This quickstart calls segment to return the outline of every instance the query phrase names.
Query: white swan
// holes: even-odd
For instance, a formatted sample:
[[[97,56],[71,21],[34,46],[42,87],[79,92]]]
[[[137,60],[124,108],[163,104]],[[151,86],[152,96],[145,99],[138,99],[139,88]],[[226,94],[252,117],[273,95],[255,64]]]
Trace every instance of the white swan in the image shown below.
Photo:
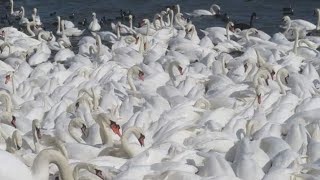
[[[101,28],[100,24],[99,23],[97,17],[96,19],[96,14],[94,11],[92,14],[92,19],[91,23],[90,23],[88,28],[91,32],[95,32],[100,30]]]
[[[25,17],[25,10],[23,6],[21,6],[21,18],[19,22],[19,26],[20,25],[24,26],[28,24],[29,22],[28,18]]]
[[[220,13],[220,6],[219,6],[216,4],[212,4],[210,7],[209,11],[207,10],[200,9],[198,10],[194,10],[194,11],[190,13],[186,13],[187,15],[195,17],[202,16],[212,16],[219,15]]]
[[[21,16],[22,12],[20,11],[14,11],[13,8],[14,4],[13,0],[10,0],[10,7],[11,5],[10,9],[10,13],[11,15],[16,17]]]
[[[0,151],[0,160],[3,162],[11,162],[4,166],[0,166],[0,175],[1,179],[12,180],[20,179],[29,180],[40,180],[49,179],[49,166],[52,162],[57,165],[62,179],[67,180],[73,180],[72,173],[71,168],[70,168],[66,159],[60,152],[53,150],[44,150],[40,152],[34,161],[33,166],[32,164],[31,170],[24,164],[14,156],[4,151]],[[19,168],[19,173],[14,172]]]
[[[92,178],[94,177],[86,176],[80,176],[79,174],[82,169],[86,170],[92,174],[93,174],[102,179],[104,179],[104,177],[102,173],[102,169],[101,171],[96,165],[85,163],[77,163],[73,170],[73,179],[76,180],[83,180]]]
[[[62,33],[66,35],[67,36],[80,36],[84,33],[85,29],[84,30],[80,30],[80,29],[74,27],[72,28],[65,28],[65,20],[61,20],[61,23]]]
[[[123,156],[127,157],[132,158],[138,154],[141,150],[138,150],[142,148],[137,148],[136,146],[130,145],[129,144],[128,140],[129,138],[132,134],[137,138],[139,143],[141,147],[145,145],[144,144],[145,137],[141,128],[135,127],[130,127],[125,131],[121,137],[121,148],[119,149],[120,148],[111,149],[107,148],[103,150],[99,153],[99,156],[104,156],[108,155],[115,156]]]
[[[33,22],[37,25],[41,26],[42,24],[40,18],[39,14],[38,16],[37,13],[37,8],[33,8],[32,19],[33,17]]]
[[[133,76],[139,76],[137,77],[141,80],[144,80],[144,73],[139,66],[135,65],[136,66],[132,66],[128,71],[127,74],[127,80],[130,87],[132,91],[136,92],[137,90],[134,84],[133,80]]]

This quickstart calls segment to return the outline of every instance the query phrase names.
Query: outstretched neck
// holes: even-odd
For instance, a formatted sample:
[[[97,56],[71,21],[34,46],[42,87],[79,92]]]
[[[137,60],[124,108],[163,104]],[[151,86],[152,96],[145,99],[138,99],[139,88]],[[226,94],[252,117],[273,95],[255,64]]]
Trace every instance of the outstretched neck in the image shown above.
[[[316,30],[320,30],[320,11],[317,11],[317,17],[318,15],[317,24]]]
[[[280,69],[277,73],[276,78],[276,79],[281,91],[281,94],[286,94],[286,92],[283,84],[281,80],[281,76],[283,76],[283,71],[285,71]]]
[[[66,158],[59,152],[54,150],[47,149],[42,151],[41,151],[35,159],[31,168],[33,177],[34,180],[40,180],[49,179],[49,166],[52,162],[53,163],[58,167],[60,174],[61,178],[64,180],[73,180],[71,168],[69,166]]]

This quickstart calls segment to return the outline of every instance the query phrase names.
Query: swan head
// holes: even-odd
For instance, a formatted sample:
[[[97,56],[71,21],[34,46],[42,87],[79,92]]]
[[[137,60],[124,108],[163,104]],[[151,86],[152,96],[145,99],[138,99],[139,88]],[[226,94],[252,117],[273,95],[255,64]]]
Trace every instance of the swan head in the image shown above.
[[[110,120],[110,127],[115,134],[117,134],[120,138],[122,136],[120,132],[120,126],[116,123],[114,121]]]
[[[233,32],[234,32],[234,23],[230,21],[227,23],[227,29]]]
[[[282,19],[283,22],[286,23],[290,22],[291,20],[289,16],[284,16]]]
[[[15,130],[12,135],[13,143],[13,144],[17,150],[20,150],[22,146],[22,139],[21,135],[18,130]]]
[[[16,128],[17,128],[16,125],[16,117],[14,116],[12,116],[11,122],[10,122],[13,127]]]
[[[257,16],[256,12],[253,12],[251,16],[251,17],[255,19],[259,19]]]
[[[96,13],[94,11],[92,14],[93,18],[96,18]]]
[[[99,177],[99,178],[104,179],[104,177],[101,169],[98,168],[98,166],[91,164],[87,164],[87,169],[90,173],[94,174]]]
[[[144,144],[145,136],[141,133],[140,132],[140,137],[138,138],[139,144],[140,142],[141,147],[145,145]]]
[[[70,125],[76,128],[80,128],[81,131],[84,136],[88,135],[87,134],[87,127],[85,121],[80,118],[75,118],[70,121]]]
[[[132,67],[133,73],[136,75],[138,75],[138,78],[143,81],[144,81],[144,73],[141,68],[136,65]]]
[[[134,17],[130,14],[128,17],[129,20],[132,20],[133,18]]]
[[[40,123],[41,122],[37,119],[34,119],[36,120],[33,120],[32,125],[33,130],[35,131],[38,138],[41,139],[41,133],[40,126],[41,128]]]
[[[37,8],[33,8],[33,14],[36,15],[37,13]]]

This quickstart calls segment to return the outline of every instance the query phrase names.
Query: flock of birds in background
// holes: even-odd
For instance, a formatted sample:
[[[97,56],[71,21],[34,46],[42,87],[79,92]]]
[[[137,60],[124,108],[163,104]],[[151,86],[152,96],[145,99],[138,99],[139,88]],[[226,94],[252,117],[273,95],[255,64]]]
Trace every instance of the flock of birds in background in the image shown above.
[[[228,22],[226,15],[221,15],[220,6],[214,4],[207,10],[195,10],[184,15],[178,5],[168,7],[155,14],[153,20],[143,19],[137,28],[133,26],[133,16],[129,13],[122,13],[129,25],[119,22],[111,24],[112,31],[102,31],[101,23],[96,13],[92,13],[92,18],[78,23],[83,29],[78,29],[73,22],[57,16],[57,29],[53,32],[42,28],[42,20],[34,7],[30,20],[26,17],[24,8],[16,9],[14,2],[10,0],[9,16],[19,27],[1,27],[0,32],[0,122],[0,180],[91,180],[98,179],[141,180],[316,180],[320,178],[320,52],[320,9],[315,9],[314,13],[318,18],[316,25],[307,21],[283,16],[282,31],[271,36],[253,27],[253,21],[257,19],[257,14],[253,12],[249,24]],[[191,20],[204,16],[215,16],[226,21],[226,27],[210,27],[198,30]],[[69,38],[77,36],[80,40],[74,43]],[[201,39],[198,35],[199,31],[205,35]]]

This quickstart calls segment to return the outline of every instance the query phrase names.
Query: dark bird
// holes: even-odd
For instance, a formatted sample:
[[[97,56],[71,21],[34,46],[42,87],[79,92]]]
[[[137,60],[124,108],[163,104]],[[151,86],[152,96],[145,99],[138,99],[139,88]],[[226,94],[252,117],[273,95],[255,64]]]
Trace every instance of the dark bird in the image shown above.
[[[235,23],[234,26],[235,29],[238,28],[242,30],[247,29],[249,29],[253,27],[253,21],[254,19],[258,19],[255,12],[253,12],[250,18],[250,24],[242,23]]]

